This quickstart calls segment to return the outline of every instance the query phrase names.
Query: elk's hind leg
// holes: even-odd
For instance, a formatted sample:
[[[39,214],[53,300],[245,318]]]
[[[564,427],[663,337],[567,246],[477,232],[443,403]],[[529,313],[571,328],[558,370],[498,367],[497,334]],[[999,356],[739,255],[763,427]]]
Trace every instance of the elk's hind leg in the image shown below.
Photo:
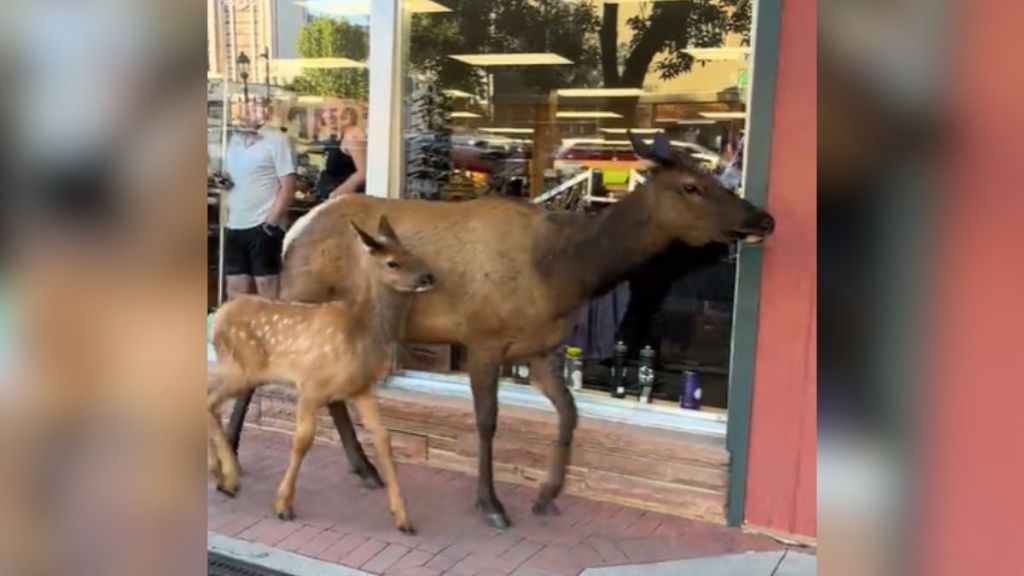
[[[364,487],[372,489],[380,488],[384,486],[376,468],[369,461],[356,435],[353,424],[346,405],[345,401],[336,401],[328,404],[328,408],[349,462],[351,471],[361,478]]]
[[[274,505],[278,518],[285,520],[294,520],[293,504],[298,473],[303,459],[313,443],[316,430],[316,412],[321,404],[308,398],[300,396],[297,402],[296,411],[297,426],[293,439],[293,444],[288,467],[278,490]]]
[[[362,418],[363,425],[372,431],[374,438],[374,445],[378,455],[378,464],[383,472],[390,508],[397,527],[400,531],[410,534],[414,534],[414,529],[409,521],[405,503],[398,486],[395,469],[392,457],[389,432],[382,424],[376,399],[371,391],[352,399]]]
[[[558,439],[551,456],[547,480],[543,483],[538,497],[533,506],[533,512],[537,514],[558,513],[557,508],[554,504],[554,500],[561,492],[564,485],[566,469],[570,459],[572,441],[578,418],[576,405],[569,389],[565,386],[563,374],[557,353],[553,352],[531,360],[532,383],[553,403],[558,415]]]

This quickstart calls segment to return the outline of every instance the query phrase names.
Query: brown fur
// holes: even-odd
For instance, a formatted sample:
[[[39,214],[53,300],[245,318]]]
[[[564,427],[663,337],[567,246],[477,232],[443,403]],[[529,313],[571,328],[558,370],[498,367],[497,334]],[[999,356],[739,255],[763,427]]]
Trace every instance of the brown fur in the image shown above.
[[[579,304],[624,278],[634,266],[641,264],[676,239],[695,246],[740,238],[759,239],[770,233],[774,223],[767,214],[721,187],[713,177],[700,172],[685,158],[669,158],[634,142],[641,155],[655,162],[648,185],[596,216],[551,213],[491,197],[458,204],[351,197],[330,201],[289,234],[282,280],[282,297],[290,300],[314,302],[358,298],[356,265],[350,260],[352,238],[344,231],[344,222],[369,223],[386,214],[403,233],[403,239],[436,275],[437,289],[414,301],[401,339],[421,343],[461,343],[469,349],[468,364],[481,440],[479,502],[495,525],[508,525],[501,505],[494,496],[491,480],[490,445],[496,423],[497,366],[505,360],[529,358],[533,364],[533,383],[551,400],[559,414],[559,441],[535,511],[547,511],[562,487],[577,412],[571,396],[563,384],[555,352],[569,330]],[[349,431],[344,408],[332,404],[332,412],[353,465],[365,477],[371,471]]]
[[[412,292],[429,290],[433,282],[425,266],[402,247],[385,219],[381,218],[381,238],[373,238],[356,227],[351,251],[354,279],[351,301],[320,304],[300,304],[246,296],[224,304],[214,316],[212,335],[222,383],[209,397],[210,422],[217,450],[210,455],[210,467],[222,492],[234,494],[238,486],[238,467],[223,430],[218,411],[221,403],[268,381],[290,381],[298,388],[297,426],[290,464],[275,501],[275,509],[280,517],[291,519],[295,484],[300,464],[315,435],[315,411],[330,402],[353,400],[363,417],[364,425],[373,431],[386,478],[391,509],[400,530],[411,530],[391,461],[388,432],[380,423],[372,387],[386,375],[391,345],[399,338]]]

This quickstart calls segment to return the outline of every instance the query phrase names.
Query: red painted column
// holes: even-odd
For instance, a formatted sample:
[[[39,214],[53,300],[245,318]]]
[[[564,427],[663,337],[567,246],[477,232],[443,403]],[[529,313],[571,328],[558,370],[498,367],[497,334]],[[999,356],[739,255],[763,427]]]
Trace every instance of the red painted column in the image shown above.
[[[745,514],[745,523],[775,531],[810,536],[816,536],[816,389],[817,379],[816,350],[817,305],[816,201],[817,17],[815,0],[783,0],[767,201],[767,207],[777,219],[777,230],[765,247],[753,397]]]
[[[1024,345],[1024,244],[1020,241],[1024,212],[1024,189],[1019,174],[1024,148],[1024,121],[1019,103],[1024,86],[1019,63],[1022,41],[1020,25],[1024,7],[1014,2],[987,2],[961,9],[952,31],[949,68],[952,106],[949,160],[940,164],[939,189],[931,194],[943,202],[933,233],[932,297],[927,354],[922,357],[924,372],[915,407],[922,411],[920,487],[917,494],[918,528],[912,531],[921,575],[938,576],[969,574],[1021,574],[1021,531],[1019,520],[1024,512],[1024,461],[1022,408],[1024,404],[1024,380],[1019,363]]]

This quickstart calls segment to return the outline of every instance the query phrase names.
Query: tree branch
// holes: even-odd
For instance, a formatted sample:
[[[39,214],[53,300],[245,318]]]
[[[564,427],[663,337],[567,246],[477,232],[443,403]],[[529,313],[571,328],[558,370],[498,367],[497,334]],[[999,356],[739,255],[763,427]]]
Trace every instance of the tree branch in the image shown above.
[[[618,70],[618,3],[604,3],[602,21],[599,33],[602,73],[605,87],[617,87],[620,81]]]

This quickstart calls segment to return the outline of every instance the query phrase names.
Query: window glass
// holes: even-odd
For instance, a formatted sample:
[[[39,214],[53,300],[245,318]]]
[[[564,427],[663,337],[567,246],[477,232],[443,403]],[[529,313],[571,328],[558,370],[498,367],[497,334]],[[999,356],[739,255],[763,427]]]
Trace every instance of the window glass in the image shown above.
[[[494,195],[526,203],[545,197],[547,209],[599,211],[611,205],[643,181],[643,166],[627,142],[627,129],[649,138],[664,132],[674,148],[687,150],[709,170],[736,188],[742,168],[738,154],[745,128],[750,61],[751,4],[749,0],[672,1],[468,0],[404,0],[402,146],[405,171],[400,194],[403,198],[450,202]],[[580,311],[583,330],[566,343],[582,347],[582,387],[597,394],[611,394],[616,343],[622,341],[629,384],[626,396],[635,402],[640,391],[635,376],[646,362],[655,369],[655,401],[679,403],[688,370],[695,373],[703,388],[702,406],[708,410],[725,409],[735,269],[727,246],[700,251],[677,246],[662,254],[609,295],[587,302]],[[460,371],[460,350],[424,346],[419,355],[407,354],[402,360],[407,367]],[[505,377],[523,379],[521,368],[506,366]],[[582,196],[574,181],[596,183]]]

